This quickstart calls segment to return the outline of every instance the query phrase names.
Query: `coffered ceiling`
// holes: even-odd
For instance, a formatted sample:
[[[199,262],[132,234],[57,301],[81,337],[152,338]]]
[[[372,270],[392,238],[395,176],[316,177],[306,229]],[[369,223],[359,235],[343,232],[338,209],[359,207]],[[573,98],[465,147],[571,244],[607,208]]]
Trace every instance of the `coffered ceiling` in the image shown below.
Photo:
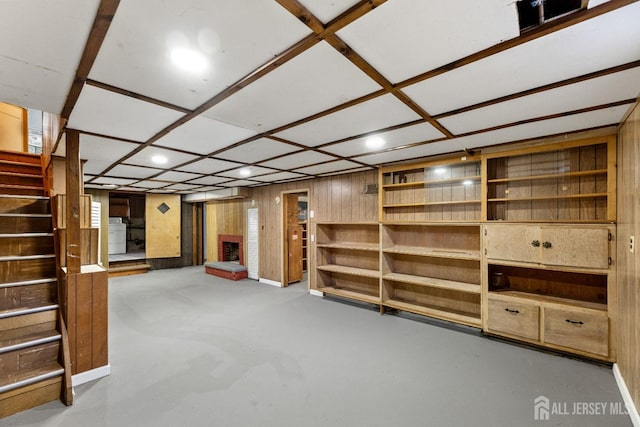
[[[628,0],[592,1],[584,9],[520,33],[515,0],[412,1],[408,0],[167,0],[160,2],[149,0],[1,0],[0,5],[0,101],[59,114],[67,120],[67,128],[79,131],[86,186],[130,191],[191,193],[237,186],[253,186],[370,169],[382,164],[592,129],[610,129],[619,123],[640,92],[640,2]],[[173,60],[187,49],[201,61],[200,68],[184,69],[185,61]],[[55,153],[64,156],[64,133]]]

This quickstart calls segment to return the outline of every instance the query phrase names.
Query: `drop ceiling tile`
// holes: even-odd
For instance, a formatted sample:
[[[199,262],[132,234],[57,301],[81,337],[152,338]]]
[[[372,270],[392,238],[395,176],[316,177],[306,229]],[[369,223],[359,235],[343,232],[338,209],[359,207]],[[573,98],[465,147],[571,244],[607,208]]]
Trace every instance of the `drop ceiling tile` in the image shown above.
[[[126,96],[87,85],[85,84],[68,122],[68,128],[128,139],[143,142],[147,140],[167,126],[182,117],[182,113]]]
[[[308,28],[276,2],[254,1],[239,3],[235,0],[163,0],[161,8],[154,0],[138,0],[121,3],[110,27],[90,74],[90,78],[188,108],[194,109],[247,74],[265,63],[310,33]],[[171,50],[176,47],[189,48],[199,51],[206,58],[207,64],[202,72],[180,70],[171,61]]]
[[[243,89],[206,112],[207,116],[258,131],[267,131],[303,118],[382,88],[326,42],[322,41],[281,66],[256,82]]]
[[[292,145],[265,138],[259,139],[217,154],[216,157],[241,162],[252,163],[256,163],[262,160],[300,150],[300,148]]]
[[[388,1],[336,33],[366,60],[391,81],[395,83],[459,59],[478,51],[519,35],[519,28],[515,2],[502,0],[487,0],[481,1],[468,0],[464,1],[403,1]]]
[[[260,164],[261,166],[272,167],[285,170],[299,168],[308,165],[336,160],[336,158],[325,154],[312,151],[305,151],[265,162]]]
[[[640,38],[640,2],[630,5],[550,34],[408,87],[402,90],[432,115],[441,113],[562,80],[590,73],[639,59],[640,55],[637,42]]]
[[[169,184],[166,182],[147,180],[144,181],[136,182],[136,186],[146,188],[153,189],[165,187]]]
[[[110,161],[102,161],[90,160],[83,163],[82,169],[85,174],[98,175],[102,173],[106,169],[114,163]]]
[[[467,148],[477,148],[491,145],[571,132],[614,124],[618,124],[624,115],[629,109],[632,104],[603,109],[579,114],[536,122],[519,125],[484,133],[458,138],[455,140],[460,144]]]
[[[203,175],[176,171],[170,171],[161,174],[154,178],[154,179],[158,180],[174,182],[178,182],[185,181],[198,178]]]
[[[196,189],[200,192],[213,191],[225,189],[223,187],[211,186],[206,186]]]
[[[288,180],[302,178],[309,178],[304,175],[299,174],[291,172],[282,172],[278,173],[260,176],[255,178],[255,180],[263,182],[271,182],[284,180]]]
[[[177,183],[179,184],[174,184],[166,187],[167,190],[180,190],[178,191],[187,190],[192,190],[197,188],[201,186],[181,183]]]
[[[207,158],[180,167],[178,170],[183,171],[207,174],[215,173],[220,171],[234,168],[240,166],[238,163],[215,159]]]
[[[263,175],[268,173],[275,172],[273,169],[255,166],[246,166],[248,167],[243,167],[236,169],[220,173],[220,175],[225,176],[231,178],[236,178],[240,179],[245,178],[250,178],[256,176]],[[248,169],[250,173],[249,175],[243,175],[242,172]]]
[[[339,0],[325,1],[303,0],[299,2],[310,11],[315,16],[321,21],[326,24],[327,23],[358,3],[358,0]]]
[[[241,187],[252,186],[260,183],[255,181],[249,180],[236,180],[234,181],[228,182],[223,184],[225,188],[226,187]]]
[[[108,161],[113,163],[140,146],[137,144],[110,139],[84,134],[80,134],[80,158],[84,160],[95,160]]]
[[[310,146],[314,146],[344,138],[362,134],[415,120],[420,118],[416,113],[392,95],[384,95],[368,101],[286,130],[276,135],[284,139]]]
[[[121,164],[116,166],[108,173],[110,176],[125,177],[144,179],[163,171],[160,169],[139,167],[135,166],[123,165]]]
[[[366,137],[359,138],[345,142],[324,147],[322,147],[322,150],[333,153],[340,156],[347,157],[358,155],[364,155],[372,151],[377,151],[405,145],[413,143],[429,141],[441,138],[445,136],[429,123],[420,123],[422,124],[413,125],[390,131],[370,134]],[[368,139],[373,137],[381,137],[385,142],[381,148],[369,149],[366,144]]]
[[[531,95],[444,118],[438,121],[455,134],[459,134],[543,116],[571,111],[601,105],[626,99],[635,98],[640,91],[640,67],[633,69]]]
[[[195,184],[208,185],[212,185],[229,182],[230,180],[229,178],[213,176],[206,176],[208,177],[204,177],[193,180],[189,182]]]
[[[295,171],[298,172],[315,175],[352,169],[357,168],[362,166],[356,163],[345,160],[339,160],[334,162],[329,162],[318,165],[302,168]]]
[[[62,110],[72,83],[99,5],[99,0],[78,1],[72,0],[60,0],[55,2],[41,1],[0,1],[0,15],[2,22],[0,26],[0,97],[2,101],[23,107],[58,113]]]
[[[243,128],[202,116],[198,116],[182,125],[154,143],[156,145],[174,148],[205,155],[247,138],[255,134],[254,131]]]
[[[133,156],[126,160],[126,164],[146,166],[152,166],[156,165],[151,158],[155,156],[161,156],[167,159],[167,162],[162,164],[157,164],[157,166],[164,168],[171,168],[176,166],[196,159],[197,156],[152,146],[148,146]]]
[[[125,185],[130,185],[136,182],[138,180],[133,179],[117,178],[112,177],[108,177],[104,177],[96,178],[93,182],[93,183],[106,185],[116,185],[120,186]]]
[[[151,189],[146,192],[150,193],[163,194],[167,194],[174,193],[175,191],[175,190],[157,189]]]
[[[361,162],[373,165],[383,165],[388,163],[436,155],[448,153],[458,152],[463,150],[463,146],[453,140],[442,141],[404,149],[399,149],[381,153],[373,154],[357,157],[354,159]]]

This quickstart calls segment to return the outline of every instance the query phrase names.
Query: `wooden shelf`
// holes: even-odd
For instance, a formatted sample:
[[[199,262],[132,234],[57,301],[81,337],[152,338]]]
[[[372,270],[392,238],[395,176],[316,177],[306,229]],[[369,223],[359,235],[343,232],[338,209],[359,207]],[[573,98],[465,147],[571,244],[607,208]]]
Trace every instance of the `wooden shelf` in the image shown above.
[[[338,265],[329,264],[325,265],[317,266],[317,270],[329,272],[334,273],[346,274],[356,276],[374,278],[380,278],[380,272],[376,270],[372,270]]]
[[[339,296],[347,298],[361,301],[379,305],[380,303],[380,298],[376,296],[350,290],[343,289],[332,287],[322,287],[317,289],[318,291],[333,295]]]
[[[539,302],[545,304],[549,304],[582,308],[607,312],[607,304],[602,303],[598,303],[551,296],[524,292],[504,290],[506,291],[490,291],[489,293],[492,298],[497,296],[501,297],[516,298]]]
[[[331,243],[317,243],[315,247],[322,248],[345,249],[353,250],[366,251],[372,251],[376,252],[379,251],[379,243],[369,243],[347,242],[340,242],[342,243],[334,242]]]
[[[444,310],[434,306],[424,306],[391,299],[381,302],[384,306],[413,313],[441,319],[448,320],[467,325],[477,327],[481,327],[481,322],[480,318],[470,314],[459,312],[454,312],[448,309]]]
[[[522,181],[552,179],[556,178],[575,177],[606,175],[608,171],[605,169],[597,169],[593,170],[570,172],[550,174],[534,175],[505,178],[491,179],[487,180],[487,183],[502,183]]]
[[[480,259],[480,251],[470,251],[451,249],[431,248],[425,247],[398,245],[394,245],[394,246],[382,249],[384,253],[390,253],[410,255],[429,257],[444,258],[479,261]]]
[[[510,198],[496,198],[488,199],[488,202],[499,202],[522,201],[549,200],[571,199],[592,198],[599,198],[606,197],[609,195],[606,193],[587,193],[583,194],[557,195],[524,197]]]
[[[398,273],[390,273],[383,275],[382,279],[387,280],[411,284],[436,288],[451,290],[475,294],[480,294],[481,290],[480,285],[467,283],[434,278]]]
[[[418,187],[442,184],[454,183],[458,182],[471,181],[479,181],[482,177],[478,175],[473,176],[451,178],[439,180],[421,181],[403,183],[391,184],[387,184],[383,185],[383,189],[403,188],[414,187]]]
[[[393,208],[410,207],[429,206],[444,205],[467,204],[480,204],[482,200],[456,200],[454,201],[450,201],[428,202],[417,203],[395,204],[387,204],[383,205],[383,208]]]

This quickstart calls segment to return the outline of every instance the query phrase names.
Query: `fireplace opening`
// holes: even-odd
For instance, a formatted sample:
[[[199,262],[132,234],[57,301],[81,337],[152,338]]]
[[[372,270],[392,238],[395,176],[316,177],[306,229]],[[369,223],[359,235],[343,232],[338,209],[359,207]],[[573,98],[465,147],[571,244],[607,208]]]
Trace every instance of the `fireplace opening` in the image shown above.
[[[234,262],[244,266],[243,245],[243,235],[218,235],[218,261]]]
[[[228,261],[235,262],[239,263],[240,259],[239,254],[239,243],[234,242],[222,241],[223,249],[223,261]]]

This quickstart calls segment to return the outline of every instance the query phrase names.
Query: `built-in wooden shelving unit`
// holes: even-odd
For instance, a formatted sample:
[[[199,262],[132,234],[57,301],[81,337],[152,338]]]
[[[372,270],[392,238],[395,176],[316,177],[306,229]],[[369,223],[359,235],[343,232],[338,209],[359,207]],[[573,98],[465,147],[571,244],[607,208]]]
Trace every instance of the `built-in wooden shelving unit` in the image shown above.
[[[516,149],[496,149],[491,153],[379,168],[379,223],[317,223],[316,259],[317,263],[315,289],[325,293],[380,305],[381,311],[395,309],[481,328],[484,332],[535,345],[607,361],[615,361],[617,312],[615,284],[616,156],[615,135],[543,145],[532,144]]]

